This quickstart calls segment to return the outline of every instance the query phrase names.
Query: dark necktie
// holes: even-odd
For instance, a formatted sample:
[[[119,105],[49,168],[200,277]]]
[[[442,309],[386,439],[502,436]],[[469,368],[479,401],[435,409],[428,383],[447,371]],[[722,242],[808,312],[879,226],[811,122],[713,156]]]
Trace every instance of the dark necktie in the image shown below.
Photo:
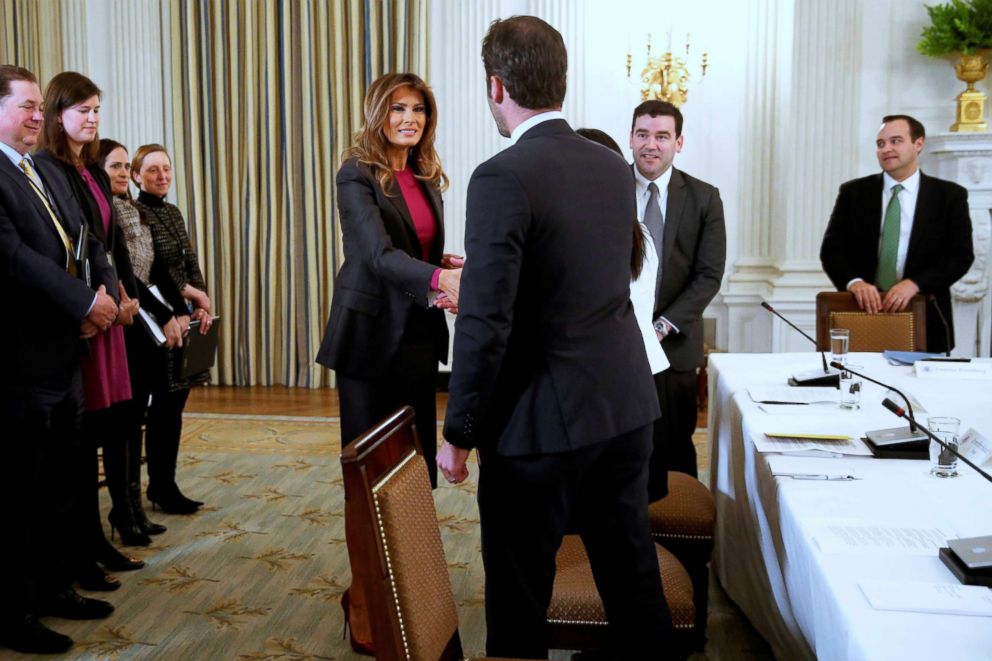
[[[652,181],[648,186],[649,196],[644,214],[644,222],[652,237],[657,252],[659,268],[659,278],[661,273],[663,241],[664,221],[659,202],[659,191],[657,185]]]

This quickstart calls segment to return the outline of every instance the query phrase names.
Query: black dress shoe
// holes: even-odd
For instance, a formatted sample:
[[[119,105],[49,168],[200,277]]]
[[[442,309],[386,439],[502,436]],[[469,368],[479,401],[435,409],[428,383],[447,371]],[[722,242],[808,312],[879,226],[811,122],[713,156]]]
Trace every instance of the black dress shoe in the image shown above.
[[[114,606],[106,601],[83,597],[70,588],[61,592],[45,601],[39,608],[39,615],[59,617],[67,619],[80,620],[101,619],[110,615],[114,610]]]
[[[121,585],[120,581],[114,576],[110,575],[105,572],[94,562],[77,567],[73,573],[75,580],[83,589],[91,591],[113,591],[119,589]]]
[[[34,615],[28,615],[13,622],[0,625],[0,647],[6,647],[22,653],[31,654],[53,654],[66,652],[73,646],[73,640],[69,637],[47,628]]]
[[[96,561],[104,566],[107,570],[114,571],[126,571],[135,570],[145,567],[145,561],[121,553],[111,545],[107,544],[106,548],[96,551],[94,555]]]

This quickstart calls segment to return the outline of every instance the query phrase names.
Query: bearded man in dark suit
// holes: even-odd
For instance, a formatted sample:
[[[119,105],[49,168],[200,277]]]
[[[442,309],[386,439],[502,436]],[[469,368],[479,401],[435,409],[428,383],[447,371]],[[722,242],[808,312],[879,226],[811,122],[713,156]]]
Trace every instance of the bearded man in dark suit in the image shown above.
[[[634,197],[629,171],[613,153],[575,134],[560,112],[565,93],[567,55],[560,33],[538,18],[521,16],[493,22],[482,47],[490,108],[500,134],[511,139],[512,146],[479,166],[472,175],[467,198],[466,256],[454,340],[454,360],[439,468],[448,481],[459,482],[467,476],[465,461],[471,448],[478,448],[480,459],[479,503],[486,582],[487,652],[490,656],[548,658],[546,617],[555,573],[555,555],[572,511],[582,520],[580,531],[607,614],[615,650],[624,658],[659,658],[664,655],[671,624],[647,519],[647,461],[651,447],[651,426],[659,412],[646,353],[629,299]]]
[[[925,142],[925,129],[919,121],[907,115],[891,115],[884,118],[876,139],[876,154],[883,172],[842,184],[822,242],[820,256],[824,270],[839,291],[851,291],[861,309],[869,313],[903,311],[917,293],[931,296],[927,309],[927,350],[931,352],[950,351],[954,346],[950,287],[968,271],[974,259],[971,224],[966,189],[954,183],[925,175],[919,168],[919,157]]]
[[[114,609],[109,603],[79,596],[71,587],[71,577],[58,551],[81,541],[63,539],[70,527],[65,520],[68,508],[66,488],[70,481],[74,444],[78,444],[83,398],[80,370],[81,340],[109,328],[117,316],[118,304],[105,291],[117,291],[116,279],[98,238],[86,239],[82,217],[63,174],[32,159],[28,152],[36,143],[43,121],[41,93],[33,73],[18,67],[0,64],[0,296],[8,313],[0,329],[0,428],[6,440],[0,483],[0,528],[6,537],[0,547],[0,646],[28,653],[65,652],[73,640],[48,628],[37,619],[41,615],[83,620],[104,617]],[[80,242],[88,249],[90,269],[81,258]],[[92,285],[84,282],[88,270]]]

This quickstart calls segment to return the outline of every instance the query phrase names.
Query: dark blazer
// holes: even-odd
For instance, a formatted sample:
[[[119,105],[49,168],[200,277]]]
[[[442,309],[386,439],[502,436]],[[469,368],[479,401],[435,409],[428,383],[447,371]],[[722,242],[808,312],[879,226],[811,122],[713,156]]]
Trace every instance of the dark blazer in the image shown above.
[[[65,248],[43,203],[35,193],[26,176],[4,155],[0,153],[0,297],[9,313],[8,320],[0,325],[0,387],[3,411],[21,414],[42,399],[50,401],[52,397],[35,398],[33,391],[44,390],[49,394],[68,389],[81,357],[80,326],[94,300],[94,290],[65,270]],[[63,228],[74,242],[80,237],[83,220],[63,173],[43,160],[34,159],[36,170],[53,200]],[[89,244],[93,289],[104,283],[109,294],[116,285],[102,245],[97,237],[90,235]]]
[[[417,307],[424,308],[429,316],[430,332],[434,340],[436,355],[447,362],[448,332],[443,311],[430,306],[428,299],[431,279],[441,260],[444,242],[443,205],[440,192],[431,186],[423,185],[437,220],[437,233],[428,261],[424,261],[411,214],[397,186],[390,196],[385,193],[369,166],[351,158],[342,165],[336,177],[338,203],[344,246],[344,262],[336,277],[330,315],[316,360],[320,364],[351,377],[369,379],[383,375],[394,357],[406,330],[411,313]]]
[[[940,352],[953,348],[953,318],[951,304],[950,287],[968,271],[974,259],[971,222],[969,214],[966,189],[954,183],[929,176],[921,172],[920,183],[903,277],[913,280],[919,287],[922,294],[931,295],[950,327],[950,342],[948,346],[944,325],[932,305],[927,305],[927,347],[929,351]],[[879,173],[842,184],[821,245],[820,257],[824,270],[838,291],[845,291],[848,283],[856,277],[873,284],[876,276],[881,229],[883,176]]]
[[[462,448],[480,447],[507,456],[557,453],[589,446],[650,424],[660,413],[644,346],[629,299],[632,218],[636,213],[633,185],[626,165],[599,145],[578,136],[564,120],[549,120],[532,127],[514,145],[479,166],[472,175],[467,198],[466,265],[463,270],[444,438]]]
[[[723,208],[718,189],[673,167],[668,189],[668,196],[664,222],[663,253],[655,302],[654,319],[664,317],[677,327],[679,332],[667,335],[662,345],[674,371],[691,371],[703,365],[703,311],[719,291],[724,273],[726,257],[726,234]]]

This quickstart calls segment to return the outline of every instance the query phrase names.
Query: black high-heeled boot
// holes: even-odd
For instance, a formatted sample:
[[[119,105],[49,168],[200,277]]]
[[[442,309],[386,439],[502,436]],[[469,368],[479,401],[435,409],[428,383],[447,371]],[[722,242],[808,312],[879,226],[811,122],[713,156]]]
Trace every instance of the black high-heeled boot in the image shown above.
[[[200,507],[200,503],[185,497],[174,483],[161,488],[157,483],[150,483],[146,495],[153,506],[169,514],[192,514],[198,511]]]
[[[119,535],[123,544],[130,546],[148,546],[152,542],[146,533],[138,526],[131,508],[131,502],[128,486],[129,482],[127,472],[128,467],[127,444],[123,437],[105,440],[103,451],[103,462],[105,475],[113,506],[108,516],[113,538],[115,530]]]
[[[152,396],[152,402],[148,412],[145,441],[148,460],[149,485],[146,494],[149,501],[166,513],[177,514],[191,514],[196,512],[203,503],[186,497],[180,492],[175,479],[177,462],[182,429],[182,412],[189,393],[189,388],[172,392],[155,392]]]
[[[135,398],[131,403],[129,414],[128,427],[126,442],[128,491],[128,498],[135,521],[140,529],[147,535],[157,535],[166,532],[166,526],[150,521],[147,517],[142,503],[141,488],[141,477],[142,449],[144,438],[144,420],[148,397],[147,393],[139,388],[135,392]]]
[[[157,535],[166,532],[167,527],[149,520],[142,506],[141,487],[140,482],[136,482],[129,483],[129,494],[136,523],[146,535]]]

